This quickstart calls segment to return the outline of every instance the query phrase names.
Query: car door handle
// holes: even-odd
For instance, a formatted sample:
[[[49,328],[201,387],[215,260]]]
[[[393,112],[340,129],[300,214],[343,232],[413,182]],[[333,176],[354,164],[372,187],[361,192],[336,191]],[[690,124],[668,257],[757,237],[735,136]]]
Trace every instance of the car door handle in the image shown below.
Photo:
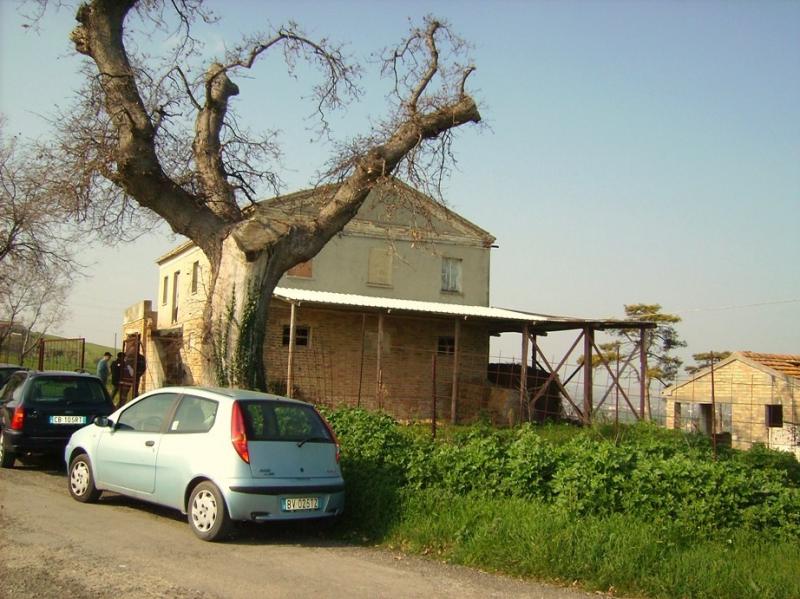
[[[148,447],[152,447],[155,445],[155,441],[151,440],[149,440],[145,442],[145,445]]]

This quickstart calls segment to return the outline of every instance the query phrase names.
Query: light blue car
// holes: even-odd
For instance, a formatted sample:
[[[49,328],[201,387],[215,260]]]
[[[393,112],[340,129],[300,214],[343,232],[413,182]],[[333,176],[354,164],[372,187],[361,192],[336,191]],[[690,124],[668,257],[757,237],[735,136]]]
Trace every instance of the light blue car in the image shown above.
[[[199,538],[211,541],[223,539],[229,534],[232,521],[259,521],[334,517],[344,509],[344,485],[339,464],[339,446],[333,431],[313,406],[303,402],[264,393],[234,389],[187,387],[167,387],[142,395],[107,417],[99,417],[72,435],[65,449],[70,495],[80,502],[95,502],[105,490],[177,509],[187,515],[190,527]]]

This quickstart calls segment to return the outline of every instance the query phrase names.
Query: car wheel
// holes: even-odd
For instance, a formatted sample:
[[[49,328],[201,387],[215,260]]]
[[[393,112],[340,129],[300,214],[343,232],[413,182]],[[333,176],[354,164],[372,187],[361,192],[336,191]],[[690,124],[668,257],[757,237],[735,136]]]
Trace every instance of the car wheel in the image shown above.
[[[69,491],[71,496],[78,501],[86,503],[92,503],[98,500],[102,492],[96,488],[94,481],[88,456],[85,454],[79,454],[70,463],[68,483]]]
[[[189,500],[187,520],[192,530],[199,538],[208,541],[218,541],[223,539],[229,534],[231,523],[222,494],[213,483],[206,481],[199,484],[193,489]]]
[[[0,431],[0,467],[5,468],[12,468],[15,462],[16,456],[13,452],[7,451],[4,447],[4,438],[3,433],[4,432]]]

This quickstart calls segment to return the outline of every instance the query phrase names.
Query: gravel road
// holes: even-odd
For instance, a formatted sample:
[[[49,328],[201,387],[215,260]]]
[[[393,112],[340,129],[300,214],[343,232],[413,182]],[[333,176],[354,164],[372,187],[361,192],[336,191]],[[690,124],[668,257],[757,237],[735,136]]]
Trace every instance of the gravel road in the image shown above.
[[[358,547],[329,542],[309,525],[240,525],[236,539],[222,544],[205,543],[195,538],[181,514],[106,493],[96,505],[83,505],[71,499],[66,488],[66,475],[56,466],[19,466],[0,470],[0,597],[17,598],[187,598],[318,597],[351,599],[392,597],[515,598],[570,599],[595,595],[498,576],[374,548]]]

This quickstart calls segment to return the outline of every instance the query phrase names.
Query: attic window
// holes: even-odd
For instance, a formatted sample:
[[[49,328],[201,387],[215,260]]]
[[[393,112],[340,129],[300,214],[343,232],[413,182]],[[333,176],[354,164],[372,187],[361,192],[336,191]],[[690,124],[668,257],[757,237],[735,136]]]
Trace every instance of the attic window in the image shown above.
[[[390,250],[385,248],[371,248],[369,253],[368,274],[368,284],[373,286],[392,287],[392,254]]]
[[[768,428],[783,428],[783,406],[780,404],[775,404],[773,405],[766,405],[765,423]]]
[[[442,258],[441,283],[441,291],[446,292],[461,292],[462,274],[462,260],[457,258],[446,258]]]

